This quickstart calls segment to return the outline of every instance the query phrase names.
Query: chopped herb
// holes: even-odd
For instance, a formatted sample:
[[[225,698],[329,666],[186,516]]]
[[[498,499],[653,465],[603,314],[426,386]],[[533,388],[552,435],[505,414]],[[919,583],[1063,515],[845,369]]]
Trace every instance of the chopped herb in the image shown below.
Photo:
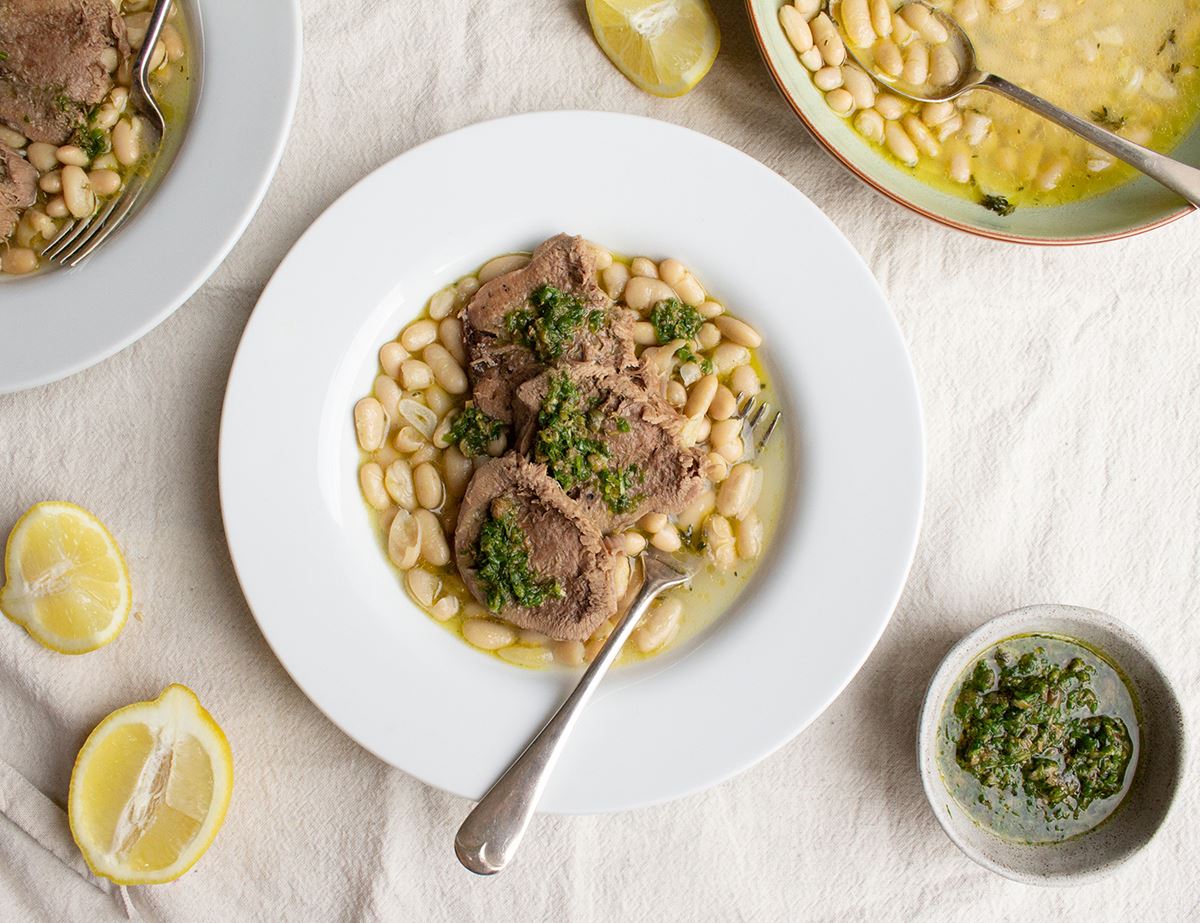
[[[1007,197],[1000,195],[985,194],[979,202],[985,208],[1003,217],[1011,215],[1015,210],[1015,205],[1012,204]]]
[[[565,372],[552,376],[538,416],[538,431],[534,441],[534,458],[546,465],[549,474],[568,492],[595,482],[600,496],[614,513],[629,512],[642,497],[631,492],[645,477],[637,466],[614,467],[610,464],[611,452],[604,437],[609,418],[598,405],[586,407],[577,387]],[[618,431],[626,432],[631,428],[628,420],[618,417],[613,425]]]
[[[651,310],[650,321],[654,327],[658,343],[663,344],[676,339],[693,340],[704,322],[703,317],[696,309],[682,303],[678,299],[672,298],[657,303]]]
[[[689,526],[680,534],[682,544],[691,550],[698,553],[703,552],[707,547],[707,541],[703,530],[694,526]]]
[[[76,131],[72,141],[83,150],[91,161],[109,151],[111,146],[107,134],[99,128],[87,128],[80,126]]]
[[[1078,656],[1059,666],[1050,661],[1041,647],[1014,658],[1002,649],[995,653],[998,674],[981,659],[955,700],[954,713],[963,726],[955,749],[958,764],[985,786],[1023,794],[1039,808],[1047,820],[1078,815],[1093,802],[1119,794],[1132,753],[1132,742],[1122,719],[1095,713],[1100,705],[1091,684],[1095,670]]]
[[[465,407],[455,420],[448,434],[449,442],[458,445],[463,454],[470,458],[486,454],[488,445],[504,433],[505,424],[493,418],[471,404]]]
[[[675,353],[683,363],[692,362],[699,365],[704,375],[712,373],[714,366],[711,360],[697,355],[691,348],[689,344],[684,344]]]
[[[1118,131],[1124,127],[1128,121],[1127,117],[1118,115],[1110,110],[1108,106],[1103,106],[1091,113],[1092,120],[1097,124],[1113,131]]]
[[[0,62],[7,61],[9,56],[7,52],[0,51]]]
[[[74,101],[64,93],[58,93],[53,99],[53,103],[56,109],[64,113],[75,107]]]
[[[488,608],[493,612],[498,612],[509,602],[527,608],[535,608],[552,598],[561,598],[566,594],[562,582],[555,578],[544,579],[530,568],[528,540],[512,508],[502,509],[497,516],[495,506],[487,521],[483,524],[474,551],[474,566],[485,593]]]
[[[1169,45],[1175,45],[1177,38],[1177,31],[1173,27],[1167,34],[1163,42],[1160,46],[1156,54],[1161,55],[1166,50]]]
[[[530,295],[528,307],[516,309],[508,313],[505,318],[507,332],[513,340],[531,349],[542,362],[551,362],[560,358],[573,341],[580,326],[586,322],[590,330],[597,332],[604,323],[604,312],[599,310],[588,311],[585,299],[545,284]]]

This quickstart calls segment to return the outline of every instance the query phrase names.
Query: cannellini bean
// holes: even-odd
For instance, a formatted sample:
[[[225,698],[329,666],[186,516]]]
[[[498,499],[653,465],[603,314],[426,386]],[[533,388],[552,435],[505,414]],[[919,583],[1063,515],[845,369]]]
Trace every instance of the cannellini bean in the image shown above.
[[[544,645],[548,643],[550,639],[546,634],[529,629],[520,629],[517,633],[519,643],[529,645]]]
[[[415,565],[420,555],[422,540],[420,522],[407,510],[399,509],[392,522],[388,534],[388,557],[397,567],[407,570]]]
[[[978,20],[979,12],[977,4],[977,0],[956,0],[953,9],[953,16],[956,21],[964,26],[973,24]]]
[[[761,553],[763,544],[764,528],[761,520],[755,513],[750,512],[734,526],[737,552],[742,559],[751,560],[758,557]]]
[[[468,386],[467,376],[464,371],[447,349],[439,343],[434,342],[428,345],[422,354],[424,362],[429,366],[436,381],[448,393],[457,395],[466,393]]]
[[[640,277],[657,279],[659,277],[657,265],[650,259],[643,257],[637,257],[632,260],[630,266],[633,277]]]
[[[817,13],[821,6],[822,0],[793,0],[793,5],[805,20],[810,20]]]
[[[929,79],[932,84],[939,87],[948,87],[952,85],[958,80],[961,70],[961,64],[953,49],[946,45],[939,45],[934,47],[930,55]]]
[[[659,278],[669,285],[674,286],[685,277],[688,273],[687,267],[681,262],[673,258],[669,258],[663,260],[658,267]]]
[[[641,653],[649,653],[666,645],[678,632],[683,610],[682,602],[676,597],[667,597],[657,601],[639,623],[633,634],[634,645]]]
[[[668,285],[660,280],[641,276],[636,276],[627,283],[624,293],[625,303],[632,309],[644,313],[659,302],[677,297],[676,292]]]
[[[357,437],[362,450],[370,452],[376,450],[382,445],[388,430],[386,415],[383,407],[377,399],[372,397],[367,397],[358,401],[354,410],[354,418]]]
[[[406,510],[411,511],[416,509],[417,502],[411,464],[403,459],[395,459],[388,466],[382,482],[387,494],[397,505]]]
[[[96,194],[107,197],[112,195],[120,190],[122,181],[119,173],[115,171],[106,169],[93,170],[88,173],[88,181]]]
[[[860,111],[855,117],[854,124],[857,131],[870,141],[881,144],[884,139],[884,119],[875,109]]]
[[[928,42],[935,45],[946,42],[950,36],[947,29],[933,13],[929,7],[919,3],[913,3],[905,6],[901,9],[900,14],[911,27],[916,31]]]
[[[614,626],[611,620],[605,620],[593,633],[585,645],[584,650],[584,661],[591,662],[597,656],[605,643],[614,630]]]
[[[470,459],[465,456],[457,446],[450,446],[443,454],[443,464],[445,475],[446,486],[450,494],[455,497],[462,497],[473,474],[474,466]]]
[[[934,159],[941,154],[941,146],[933,135],[920,119],[914,114],[910,113],[901,120],[903,127],[918,149]]]
[[[477,274],[478,280],[481,285],[485,284],[493,279],[505,274],[525,267],[530,261],[530,256],[522,254],[513,254],[494,258],[485,264]]]
[[[842,68],[844,87],[851,95],[854,100],[855,107],[859,109],[869,109],[874,105],[875,97],[875,85],[873,80],[862,70],[852,65],[848,65]]]
[[[901,98],[889,93],[881,93],[877,95],[874,108],[884,119],[889,121],[898,120],[905,114],[906,110],[905,104]]]
[[[843,73],[841,67],[831,67],[827,66],[820,69],[813,76],[813,82],[820,90],[828,92],[843,86]]]
[[[531,669],[539,669],[548,666],[553,660],[553,654],[548,650],[542,647],[514,646],[500,649],[497,653],[500,658],[511,664]]]
[[[892,15],[892,39],[898,46],[903,47],[911,40],[916,33],[900,15],[898,11]]]
[[[433,371],[426,362],[415,359],[407,359],[401,365],[401,383],[406,390],[422,390],[428,387],[434,380]]]
[[[633,338],[635,343],[639,345],[652,345],[657,344],[657,333],[653,324],[647,321],[639,321],[634,323],[633,328]]]
[[[602,286],[611,299],[617,300],[621,298],[630,276],[630,270],[625,264],[615,263],[601,273]]]
[[[53,197],[46,203],[45,210],[47,215],[52,218],[62,218],[67,216],[69,212],[66,206],[65,201],[61,195]]]
[[[0,253],[0,270],[6,273],[16,275],[26,274],[34,271],[38,265],[38,257],[33,249],[19,247],[11,247]]]
[[[731,373],[729,380],[730,390],[737,396],[750,396],[757,395],[762,388],[757,374],[751,366],[745,365],[737,368]]]
[[[443,416],[458,404],[457,400],[436,384],[432,384],[423,392],[427,406],[438,416]]]
[[[683,278],[673,285],[673,287],[681,301],[688,306],[697,307],[705,301],[706,297],[704,289],[691,274],[687,273]]]
[[[712,446],[719,446],[741,436],[743,421],[739,419],[727,419],[721,421],[713,422],[709,437]]]
[[[137,163],[141,156],[141,142],[131,119],[121,119],[112,129],[111,140],[113,152],[122,166],[131,166]]]
[[[62,193],[68,209],[74,218],[85,218],[91,215],[96,209],[96,198],[88,180],[86,172],[80,167],[72,165],[63,167],[62,176]]]
[[[186,52],[184,41],[178,29],[170,23],[165,23],[161,33],[161,39],[165,47],[168,60],[173,62],[183,58]]]
[[[910,167],[915,165],[918,160],[918,153],[916,147],[902,125],[895,121],[886,121],[885,126],[885,143],[888,149],[899,160]]]
[[[50,240],[57,228],[56,223],[43,212],[31,206],[25,212],[22,219],[29,227],[34,235],[40,235],[46,240]]]
[[[951,157],[948,169],[948,174],[953,181],[961,184],[965,184],[970,182],[972,174],[970,163],[970,157],[965,151],[957,151]]]
[[[725,312],[724,306],[717,302],[711,300],[707,300],[697,308],[698,313],[708,321]]]
[[[95,115],[92,120],[93,127],[105,131],[110,131],[120,118],[120,113],[114,108],[110,106],[102,106]]]
[[[405,581],[410,593],[425,608],[431,608],[441,588],[441,580],[433,574],[420,568],[414,568],[405,576]]]
[[[731,524],[725,517],[719,514],[714,514],[706,521],[704,529],[707,548],[707,552],[718,568],[725,570],[731,568],[736,558],[736,541]]]
[[[944,142],[959,132],[963,124],[962,114],[956,111],[951,118],[936,127],[935,133],[939,141]]]
[[[891,39],[883,39],[875,46],[874,53],[875,63],[881,73],[894,77],[899,77],[904,68],[904,58],[900,49]]]
[[[826,13],[820,12],[809,23],[815,46],[820,50],[822,58],[827,65],[842,65],[846,59],[846,51],[844,43],[838,31]]]
[[[417,353],[436,340],[438,333],[437,326],[432,320],[422,319],[412,322],[402,333],[399,340],[402,346],[411,353]]]
[[[609,267],[613,264],[613,258],[611,252],[605,248],[591,241],[586,241],[585,244],[591,252],[593,257],[593,266],[596,271],[601,271]]]
[[[384,409],[386,418],[391,419],[395,417],[397,405],[403,395],[396,381],[388,376],[382,374],[376,377],[373,386],[373,393]]]
[[[389,342],[382,346],[379,353],[380,365],[384,373],[397,380],[401,374],[401,364],[411,356],[398,342]]]
[[[38,184],[39,188],[50,194],[56,194],[62,192],[62,174],[60,170],[54,170],[44,174],[39,177]]]
[[[492,651],[512,645],[516,639],[515,630],[504,624],[486,619],[466,619],[462,625],[462,632],[465,639],[473,645],[481,649]]]
[[[658,549],[668,553],[672,553],[678,551],[682,544],[681,539],[677,530],[674,526],[669,524],[664,528],[654,533],[650,540],[651,544]]]
[[[465,305],[468,301],[480,287],[480,283],[477,277],[473,276],[466,276],[458,281],[454,286],[456,295],[456,304]]]
[[[368,503],[378,510],[385,510],[391,505],[388,499],[388,491],[384,491],[383,469],[374,462],[368,462],[359,469],[359,485],[362,490],[362,494]]]
[[[826,64],[819,48],[813,47],[804,52],[799,55],[799,59],[803,66],[810,71],[815,72]]]
[[[873,31],[881,38],[886,38],[891,35],[893,30],[891,6],[889,0],[870,0],[870,15]]]
[[[438,620],[444,622],[448,620],[458,613],[460,607],[460,603],[458,599],[451,595],[445,595],[429,608],[429,612]],[[415,571],[410,571],[410,574],[415,573]]]
[[[627,531],[613,537],[619,546],[618,550],[622,551],[628,556],[632,557],[642,553],[645,550],[647,543],[645,536],[638,532],[634,531]]]
[[[72,165],[80,167],[88,166],[89,158],[81,148],[76,145],[69,144],[58,147],[56,150],[56,157],[61,164],[68,165]]]
[[[436,515],[428,509],[419,509],[411,514],[419,524],[420,538],[420,556],[427,562],[436,567],[446,566],[450,559],[450,552],[446,537],[441,524]]]
[[[556,641],[551,644],[551,651],[555,661],[565,666],[580,666],[584,660],[584,643],[579,641]]]
[[[403,425],[397,432],[393,442],[395,449],[406,454],[414,453],[427,443],[423,435],[414,427],[410,425]]]
[[[1065,156],[1059,155],[1048,159],[1040,168],[1036,178],[1036,185],[1043,191],[1049,191],[1056,188],[1070,164],[1069,159]]]
[[[716,492],[711,489],[706,489],[687,507],[677,517],[677,526],[685,530],[698,528],[716,507]]]
[[[435,321],[439,321],[449,316],[455,308],[457,295],[456,288],[448,287],[439,291],[432,296],[428,304],[428,313],[430,318]]]
[[[459,366],[465,366],[467,358],[463,336],[463,326],[461,320],[457,317],[451,316],[443,319],[439,325],[439,340]]]
[[[723,376],[739,366],[747,364],[751,359],[747,348],[739,344],[728,342],[723,342],[713,350],[711,359],[717,374]]]
[[[719,453],[714,451],[709,453],[706,457],[703,466],[703,473],[706,478],[714,483],[721,483],[728,475],[730,464],[729,460]]]
[[[963,115],[963,131],[965,140],[973,147],[980,145],[986,138],[991,128],[992,120],[987,116],[977,111],[967,110]]]
[[[436,468],[431,463],[424,463],[416,466],[413,470],[413,479],[417,501],[424,509],[434,510],[440,507],[444,500],[444,485]]]
[[[747,511],[756,476],[760,470],[748,463],[739,463],[732,468],[727,479],[723,482],[717,496],[717,512],[729,519],[740,519]]]
[[[869,48],[877,38],[870,13],[868,0],[842,0],[840,12],[842,24],[846,34],[852,44],[861,48]]]
[[[762,337],[748,324],[741,320],[730,315],[724,315],[714,319],[713,323],[720,331],[724,339],[745,347],[756,348],[762,344]]]
[[[813,35],[808,23],[795,7],[786,4],[780,8],[779,16],[781,25],[789,42],[797,53],[805,53],[813,48]]]
[[[687,340],[677,339],[657,347],[653,347],[645,349],[641,356],[643,363],[653,366],[665,374],[669,374],[674,369],[677,358],[676,352],[686,344]]]
[[[0,124],[0,142],[18,150],[24,147],[28,140],[25,135],[6,126]]]
[[[739,437],[736,437],[726,442],[717,445],[715,451],[724,458],[729,464],[734,464],[740,461],[745,453],[744,441]]]
[[[948,101],[940,101],[922,104],[920,114],[921,119],[928,127],[934,127],[940,125],[954,116],[956,112],[954,104]]]
[[[419,447],[416,451],[411,454],[408,460],[411,466],[416,466],[434,461],[438,455],[438,451],[432,444],[426,443]]]
[[[930,59],[929,47],[924,42],[916,41],[908,46],[904,59],[904,66],[902,72],[902,78],[905,82],[914,86],[919,86],[925,84],[929,77]]]
[[[693,418],[704,416],[707,412],[716,394],[719,384],[717,374],[711,373],[702,377],[691,387],[683,411],[686,416]]]
[[[715,421],[721,421],[729,419],[736,410],[736,399],[728,387],[720,385],[708,410],[708,416]]]
[[[624,595],[628,588],[631,576],[631,566],[627,556],[621,554],[616,556],[613,567],[612,577],[615,596],[619,599]]]
[[[638,521],[638,526],[643,530],[653,534],[665,528],[669,523],[668,517],[664,514],[659,512],[652,512],[643,515]]]
[[[687,426],[696,426],[695,433],[696,442],[704,442],[708,440],[711,428],[712,422],[706,415],[699,418],[689,419]]]
[[[28,145],[26,152],[28,161],[42,174],[55,169],[58,165],[55,146],[42,142],[35,142]]]
[[[668,403],[675,407],[682,407],[686,403],[688,396],[687,390],[680,381],[671,380],[667,385],[665,397]]]

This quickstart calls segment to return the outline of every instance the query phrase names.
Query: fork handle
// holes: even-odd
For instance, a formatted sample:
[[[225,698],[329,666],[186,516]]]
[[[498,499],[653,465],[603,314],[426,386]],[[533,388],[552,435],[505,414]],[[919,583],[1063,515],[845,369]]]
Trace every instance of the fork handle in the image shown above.
[[[528,746],[491,787],[461,825],[455,839],[455,851],[461,863],[469,870],[480,875],[492,875],[502,870],[514,855],[528,827],[565,742],[584,708],[642,616],[659,592],[684,580],[651,574],[651,560],[644,557],[645,581],[629,609],[573,691]]]
[[[144,85],[149,86],[144,82],[149,80],[149,65],[153,56],[153,52],[164,26],[172,5],[172,0],[157,0],[151,13],[142,47],[135,62],[135,69]]]
[[[1000,94],[1051,120],[1082,137],[1092,144],[1119,158],[1178,194],[1194,205],[1200,206],[1200,170],[1130,141],[1087,120],[1083,119],[1004,79],[989,73],[980,85]]]

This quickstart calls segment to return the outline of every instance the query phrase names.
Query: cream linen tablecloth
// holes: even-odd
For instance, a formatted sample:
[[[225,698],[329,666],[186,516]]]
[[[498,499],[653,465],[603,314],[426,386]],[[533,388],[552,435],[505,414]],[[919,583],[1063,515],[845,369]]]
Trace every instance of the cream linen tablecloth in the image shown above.
[[[131,894],[138,912],[148,920],[626,921],[1196,919],[1200,797],[1186,790],[1156,841],[1132,864],[1087,890],[1038,889],[1008,882],[970,863],[941,832],[923,798],[914,759],[915,716],[930,672],[954,640],[992,615],[1029,602],[1058,601],[1101,608],[1129,620],[1160,652],[1190,707],[1200,695],[1200,480],[1196,464],[1200,435],[1200,247],[1195,219],[1126,243],[1059,251],[998,245],[939,228],[871,193],[815,146],[768,81],[738,0],[717,2],[725,42],[714,69],[694,94],[663,102],[637,92],[608,64],[589,37],[582,1],[305,0],[305,73],[299,111],[282,167],[261,211],[232,255],[187,306],[131,349],[73,379],[0,400],[0,531],[38,499],[74,499],[99,513],[125,545],[142,614],[110,648],[78,659],[50,653],[0,618],[0,921],[125,919],[121,899],[81,877],[63,813],[73,757],[86,734],[106,712],[179,681],[193,686],[227,731],[236,757],[236,785],[229,818],[210,852],[180,882]],[[672,804],[618,816],[537,819],[520,860],[499,879],[479,880],[457,866],[450,840],[469,805],[386,766],[346,738],[299,692],[264,643],[238,588],[222,532],[217,493],[217,435],[223,389],[242,329],[268,276],[306,226],[357,179],[404,150],[449,130],[502,114],[567,107],[615,109],[682,123],[739,147],[784,175],[822,207],[862,253],[888,293],[913,354],[926,406],[930,469],[925,529],[907,590],[877,650],[846,692],[799,739],[736,780]],[[797,287],[813,271],[797,254]]]

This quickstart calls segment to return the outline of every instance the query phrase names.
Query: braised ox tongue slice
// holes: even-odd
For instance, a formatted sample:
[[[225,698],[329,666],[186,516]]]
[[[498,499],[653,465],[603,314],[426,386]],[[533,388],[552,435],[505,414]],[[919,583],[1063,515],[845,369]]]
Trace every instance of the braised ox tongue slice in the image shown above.
[[[546,473],[545,468],[512,454],[483,464],[475,473],[462,500],[455,536],[455,552],[458,569],[469,591],[479,602],[510,623],[546,634],[556,640],[586,640],[605,619],[615,615],[617,603],[614,581],[614,557],[606,548],[600,531]]]
[[[84,124],[91,109],[102,101],[112,86],[112,80],[104,61],[104,52],[111,48],[123,54],[129,51],[125,25],[112,0],[0,0],[0,121],[35,141],[60,145],[69,141],[76,130]]]
[[[534,252],[528,266],[493,279],[479,289],[462,312],[468,367],[475,405],[489,415],[506,423],[512,422],[512,399],[515,388],[554,363],[588,361],[618,370],[636,366],[632,335],[635,313],[615,306],[598,284],[594,252],[582,238],[562,234],[545,241]]]
[[[546,465],[548,472],[603,533],[613,532],[651,511],[675,515],[692,503],[704,488],[703,455],[697,448],[685,445],[685,418],[656,394],[646,390],[638,376],[590,363],[581,363],[548,370],[517,388],[515,408],[518,451],[531,460]]]
[[[36,169],[9,146],[0,141],[0,241],[8,237],[14,229],[21,211],[35,202],[36,196],[36,184],[38,176]]]

